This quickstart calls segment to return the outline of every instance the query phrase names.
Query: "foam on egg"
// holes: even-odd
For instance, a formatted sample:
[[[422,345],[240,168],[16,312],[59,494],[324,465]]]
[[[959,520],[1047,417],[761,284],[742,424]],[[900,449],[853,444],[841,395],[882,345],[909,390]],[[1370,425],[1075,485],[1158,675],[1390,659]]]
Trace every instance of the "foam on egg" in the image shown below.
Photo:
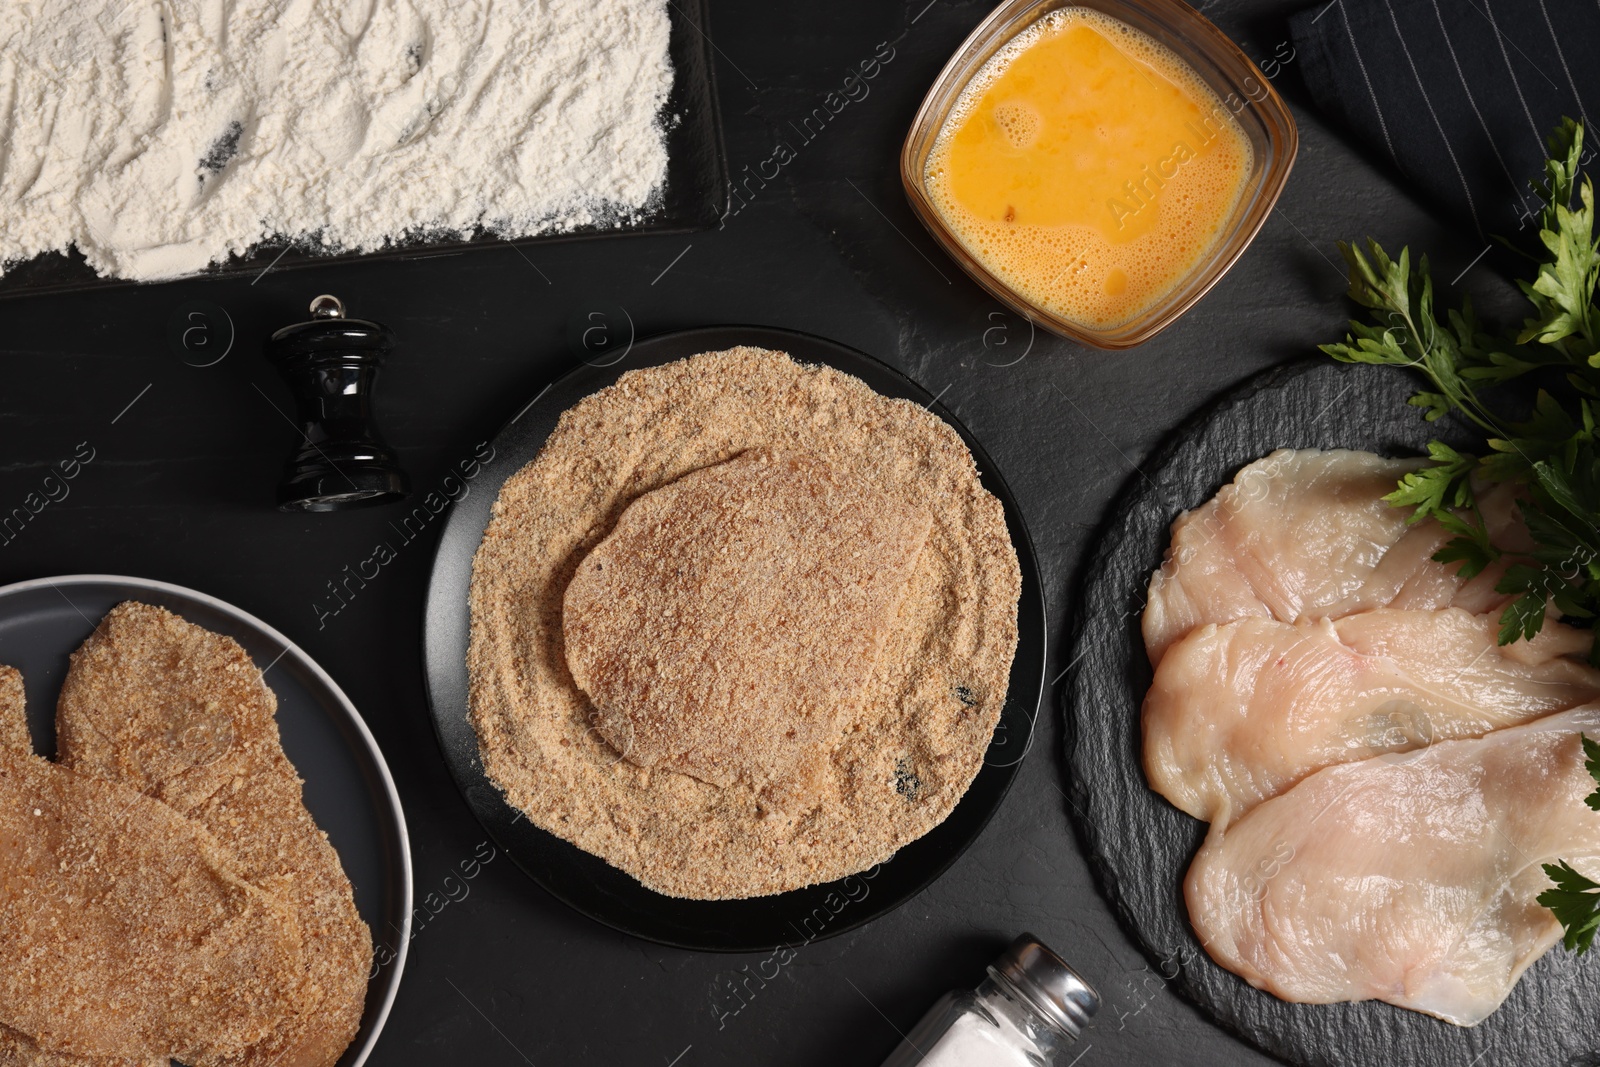
[[[926,164],[925,186],[937,213],[966,250],[1023,297],[1073,322],[1097,329],[1112,328],[1136,318],[1169,295],[1216,244],[1234,213],[1252,165],[1252,147],[1227,105],[1181,58],[1146,34],[1097,11],[1066,7],[1036,22],[998,51],[968,84],[948,117]],[[1050,61],[1073,55],[1075,48],[1102,62],[1071,69]],[[1103,41],[1062,39],[1074,30],[1091,30]]]

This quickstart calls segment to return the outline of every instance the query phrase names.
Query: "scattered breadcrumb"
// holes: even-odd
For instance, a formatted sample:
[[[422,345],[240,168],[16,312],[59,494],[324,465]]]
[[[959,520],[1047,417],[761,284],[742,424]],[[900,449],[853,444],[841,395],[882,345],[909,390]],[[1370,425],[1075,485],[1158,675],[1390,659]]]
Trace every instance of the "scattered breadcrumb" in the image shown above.
[[[945,820],[978,771],[1003,704],[1016,643],[1020,572],[999,501],[981,487],[971,455],[951,426],[913,403],[879,396],[858,379],[829,368],[799,365],[781,352],[740,347],[630,373],[568,410],[538,456],[504,484],[474,563],[471,591],[471,712],[487,774],[535,824],[601,857],[663,894],[704,900],[773,894],[846,876],[880,862]],[[605,741],[600,716],[569,673],[562,619],[564,595],[581,562],[616,526],[625,509],[646,493],[755,448],[807,454],[883,497],[930,514],[931,524],[861,698],[839,712],[834,741],[805,804],[773,810],[756,784],[735,775],[724,787],[672,769],[640,767]]]

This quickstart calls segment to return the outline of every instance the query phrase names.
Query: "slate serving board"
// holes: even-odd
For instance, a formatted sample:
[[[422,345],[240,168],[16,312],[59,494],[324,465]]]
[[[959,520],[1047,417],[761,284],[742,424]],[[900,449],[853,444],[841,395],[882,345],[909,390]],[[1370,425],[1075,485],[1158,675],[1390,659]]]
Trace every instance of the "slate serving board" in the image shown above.
[[[1289,364],[1257,376],[1187,423],[1136,473],[1105,525],[1085,577],[1069,662],[1076,661],[1066,690],[1066,755],[1074,820],[1102,892],[1161,978],[1227,1030],[1286,1063],[1316,1067],[1425,1064],[1435,1067],[1563,1067],[1600,1064],[1600,953],[1578,959],[1557,946],[1531,967],[1501,1009],[1474,1029],[1466,1029],[1379,1002],[1327,1005],[1290,1004],[1256,989],[1210,960],[1190,927],[1180,885],[1206,828],[1149,789],[1141,765],[1140,707],[1152,676],[1139,628],[1150,573],[1161,564],[1172,519],[1209,499],[1240,467],[1281,447],[1352,448],[1399,456],[1421,453],[1428,439],[1442,435],[1470,447],[1474,441],[1459,428],[1426,423],[1405,401],[1419,381],[1401,369],[1345,366],[1323,360]]]

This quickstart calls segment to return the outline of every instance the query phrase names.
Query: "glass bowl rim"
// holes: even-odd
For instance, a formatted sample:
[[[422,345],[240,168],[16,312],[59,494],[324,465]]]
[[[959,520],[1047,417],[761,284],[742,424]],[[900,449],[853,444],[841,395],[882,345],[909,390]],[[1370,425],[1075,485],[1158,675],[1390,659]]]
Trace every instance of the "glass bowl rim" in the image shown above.
[[[1256,237],[1285,188],[1298,153],[1298,129],[1291,111],[1272,83],[1240,47],[1205,16],[1180,0],[1004,0],[965,37],[933,80],[911,122],[900,153],[901,182],[914,213],[949,257],[990,295],[1021,316],[1055,334],[1100,349],[1121,350],[1146,342],[1181,317],[1229,272]],[[1231,93],[1242,101],[1234,116],[1252,113],[1271,152],[1252,166],[1256,175],[1232,226],[1148,310],[1112,327],[1100,330],[1061,317],[1023,297],[965,248],[940,218],[925,188],[924,168],[931,149],[950,112],[978,70],[1022,31],[1059,9],[1082,6],[1118,19],[1121,12],[1136,11],[1185,26],[1189,32],[1166,37],[1149,34],[1216,90],[1217,86],[1198,69],[1193,59],[1202,58],[1224,76]],[[1255,97],[1243,84],[1252,77],[1262,93]]]

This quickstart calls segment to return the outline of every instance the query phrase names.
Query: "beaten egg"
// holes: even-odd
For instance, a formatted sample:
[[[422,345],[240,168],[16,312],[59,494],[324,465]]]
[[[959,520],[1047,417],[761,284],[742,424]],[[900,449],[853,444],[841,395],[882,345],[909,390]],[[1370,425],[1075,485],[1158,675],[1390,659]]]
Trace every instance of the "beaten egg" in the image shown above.
[[[956,240],[993,274],[1033,304],[1094,330],[1130,322],[1171,293],[1221,240],[1253,167],[1251,144],[1231,111],[1196,72],[1164,45],[1114,18],[1086,8],[1063,8],[1027,28],[991,58],[965,88],[936,139],[923,175],[930,202]]]

